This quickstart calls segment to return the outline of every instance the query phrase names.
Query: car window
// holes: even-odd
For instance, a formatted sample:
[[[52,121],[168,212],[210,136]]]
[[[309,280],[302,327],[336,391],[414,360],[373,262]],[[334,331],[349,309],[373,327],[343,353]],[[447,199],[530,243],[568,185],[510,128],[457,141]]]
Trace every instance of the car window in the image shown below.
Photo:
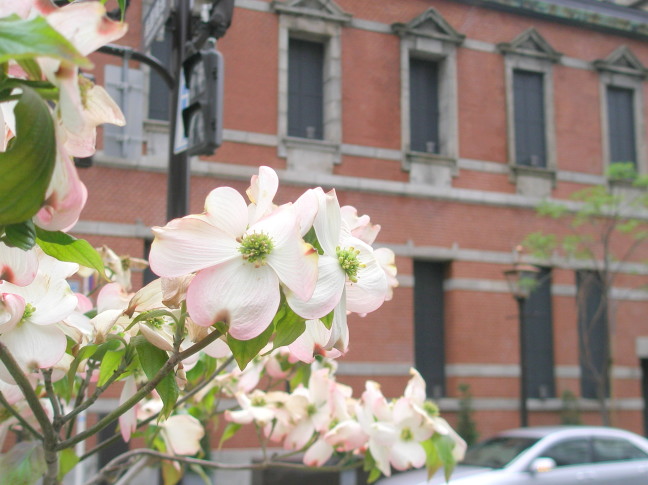
[[[648,459],[648,454],[626,440],[618,438],[594,438],[593,442],[594,458],[597,462],[629,460],[639,460]]]
[[[551,458],[555,461],[558,467],[565,466],[582,464],[591,462],[591,456],[589,439],[584,438],[582,439],[575,439],[562,441],[552,446],[543,452],[541,456]]]
[[[485,467],[492,468],[502,468],[524,451],[537,442],[539,439],[524,437],[495,437],[468,448],[465,456],[461,463],[464,465]]]

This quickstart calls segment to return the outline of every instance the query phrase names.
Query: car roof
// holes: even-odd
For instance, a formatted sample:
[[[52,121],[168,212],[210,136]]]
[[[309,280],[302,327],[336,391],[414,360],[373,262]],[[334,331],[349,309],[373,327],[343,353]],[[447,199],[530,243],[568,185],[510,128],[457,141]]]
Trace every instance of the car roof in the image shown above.
[[[574,425],[570,426],[564,425],[562,426],[536,426],[532,427],[511,429],[497,434],[497,436],[531,437],[540,439],[552,435],[558,436],[561,435],[584,435],[595,434],[613,436],[626,435],[634,434],[624,430],[615,428],[600,426],[590,426]]]

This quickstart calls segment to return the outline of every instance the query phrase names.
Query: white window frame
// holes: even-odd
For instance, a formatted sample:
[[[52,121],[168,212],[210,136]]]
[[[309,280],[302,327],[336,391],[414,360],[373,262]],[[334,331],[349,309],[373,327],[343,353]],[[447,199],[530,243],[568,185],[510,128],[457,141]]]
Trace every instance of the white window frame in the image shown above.
[[[609,134],[607,92],[608,87],[615,87],[633,90],[633,108],[635,137],[636,168],[638,173],[643,174],[648,173],[645,136],[645,118],[643,110],[644,103],[643,88],[648,71],[627,46],[621,46],[611,53],[607,58],[594,61],[592,66],[599,71],[599,81],[601,124],[602,132],[602,156],[604,172],[611,165]]]
[[[542,197],[548,196],[555,185],[557,166],[553,78],[553,65],[560,60],[561,54],[553,49],[535,28],[529,28],[516,37],[511,43],[499,43],[497,47],[504,57],[505,72],[508,162],[512,181],[516,183],[518,194]],[[536,167],[518,164],[516,159],[514,89],[514,70],[521,70],[543,74],[543,87],[544,107],[546,162],[545,167]]]
[[[430,8],[406,24],[398,23],[392,25],[392,30],[401,37],[400,50],[401,108],[401,150],[403,155],[401,161],[403,170],[410,172],[410,181],[435,185],[450,186],[452,177],[458,174],[457,163],[459,152],[457,73],[457,48],[466,37],[456,31],[434,8]],[[410,120],[410,58],[416,58],[434,62],[438,65],[439,129],[439,153],[427,153],[410,150],[411,131]]]
[[[345,13],[331,1],[319,3],[320,8],[314,8],[312,4],[294,0],[289,2],[273,2],[272,7],[279,15],[279,48],[278,139],[278,155],[287,159],[287,169],[332,172],[333,165],[341,162],[342,124],[342,86],[341,39],[342,27],[351,21],[351,16]],[[324,47],[323,140],[288,136],[288,71],[289,41],[294,38],[323,43]]]

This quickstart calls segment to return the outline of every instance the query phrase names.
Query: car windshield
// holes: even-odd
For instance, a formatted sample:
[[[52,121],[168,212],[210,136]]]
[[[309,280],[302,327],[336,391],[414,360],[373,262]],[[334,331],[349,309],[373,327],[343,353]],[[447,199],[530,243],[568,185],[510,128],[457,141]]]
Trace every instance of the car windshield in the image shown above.
[[[538,438],[522,437],[510,437],[503,436],[490,439],[472,446],[467,451],[464,459],[460,464],[471,466],[475,466],[493,468],[502,468],[524,451],[537,442]]]

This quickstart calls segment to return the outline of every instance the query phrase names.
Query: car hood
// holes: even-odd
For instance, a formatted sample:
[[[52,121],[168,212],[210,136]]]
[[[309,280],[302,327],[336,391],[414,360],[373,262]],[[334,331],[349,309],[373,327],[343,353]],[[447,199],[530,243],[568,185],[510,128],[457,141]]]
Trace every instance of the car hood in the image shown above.
[[[453,481],[457,479],[462,478],[481,473],[492,472],[492,469],[483,467],[467,466],[458,464],[453,471],[449,482],[446,482],[443,470],[438,470],[428,482],[427,477],[427,471],[423,469],[405,472],[393,476],[389,478],[385,478],[376,482],[376,485],[436,485],[447,484],[452,485]]]

